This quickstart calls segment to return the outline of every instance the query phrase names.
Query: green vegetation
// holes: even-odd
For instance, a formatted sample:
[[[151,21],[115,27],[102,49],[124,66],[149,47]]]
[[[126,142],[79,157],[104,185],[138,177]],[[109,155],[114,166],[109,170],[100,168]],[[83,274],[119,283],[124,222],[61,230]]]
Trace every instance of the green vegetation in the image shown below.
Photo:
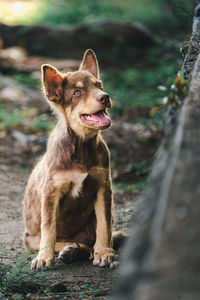
[[[2,104],[0,106],[0,128],[1,130],[5,130],[8,129],[13,128],[13,129],[19,126],[23,126],[25,121],[25,118],[21,113],[19,109],[15,108],[11,112],[5,108],[4,108]]]
[[[49,122],[48,115],[44,114],[41,115],[37,116],[37,118],[35,118],[34,123],[33,121],[32,127],[36,129],[37,130],[48,131],[54,128],[55,124],[55,120],[54,122],[50,121]]]
[[[85,291],[79,293],[80,296],[84,296],[87,295],[87,292],[91,292],[94,293],[94,294],[99,292],[101,290],[97,288],[93,285],[88,283],[87,285],[86,283],[84,287]]]
[[[170,34],[177,35],[176,29],[178,31],[178,35],[183,34],[190,26],[193,13],[193,9],[195,1],[181,0],[183,1],[169,0],[148,0],[148,2],[145,0],[134,1],[126,0],[123,1],[119,0],[88,0],[45,0],[41,1],[37,0],[23,1],[13,1],[1,0],[0,6],[1,16],[1,20],[6,23],[30,24],[31,23],[45,23],[58,26],[72,24],[89,23],[95,21],[105,19],[127,22],[138,22],[142,23],[151,30],[152,30],[163,35]]]
[[[138,183],[129,184],[125,183],[120,183],[116,185],[112,184],[116,187],[118,193],[121,194],[125,193],[126,192],[133,192],[138,190],[141,191],[145,188],[147,181],[148,180],[144,180]]]
[[[123,211],[120,216],[119,219],[118,224],[119,228],[117,229],[121,229],[121,224],[122,226],[124,222],[124,218],[128,215],[133,216],[135,216],[135,212],[133,210],[129,209],[128,209],[124,211]]]
[[[158,0],[148,0],[148,6],[146,0],[135,1],[125,0],[124,1],[118,0],[113,0],[109,1],[105,0],[97,1],[99,0],[92,0],[88,1],[84,0],[61,0],[57,1],[49,0],[45,0],[40,3],[33,16],[33,21],[41,23],[45,23],[57,25],[75,24],[92,22],[103,19],[115,20],[125,22],[141,22],[150,29],[156,32],[162,32],[166,30],[176,34],[174,30],[176,28],[182,31],[186,30],[191,22],[192,11],[194,3],[193,1],[181,0],[183,1],[169,0],[162,1]]]
[[[25,167],[19,163],[17,166],[18,168],[18,172],[24,177],[28,176],[30,174],[31,170],[30,168]]]
[[[124,211],[122,212],[122,216],[130,215],[133,216],[135,215],[135,212],[134,211],[129,209],[129,210]]]
[[[17,108],[5,108],[3,104],[3,103],[0,102],[0,130],[18,129],[29,130],[29,131],[34,132],[39,130],[44,131],[48,131],[52,129],[55,125],[55,121],[52,122],[47,114],[37,115],[35,115],[31,116],[32,112],[32,109],[21,110]]]
[[[55,2],[50,0],[45,0],[40,8],[40,13],[37,18],[38,21],[43,22],[52,23],[56,25],[71,24],[83,23],[88,22],[92,22],[104,18],[108,18],[112,20],[116,20],[129,21],[135,20],[146,21],[154,19],[159,15],[161,5],[155,1],[150,1],[149,6],[149,13],[144,13],[144,1],[139,1],[135,4],[134,1],[123,1],[118,0],[114,1],[108,1],[104,0],[100,1],[96,0],[90,1],[85,1],[79,0],[73,1],[63,0],[59,1],[56,11],[55,10]]]
[[[138,162],[139,163],[131,162],[126,165],[126,171],[130,172],[133,171],[135,172],[136,176],[142,176],[144,172],[144,170],[148,167],[148,163],[145,159],[144,161]]]
[[[12,78],[18,83],[20,83],[28,86],[29,87],[33,88],[37,88],[41,87],[41,81],[36,79],[32,76],[30,75],[26,75],[18,73],[19,74],[12,75]]]
[[[158,89],[159,85],[165,85],[167,90],[173,82],[178,70],[180,67],[182,59],[178,48],[171,46],[168,51],[158,48],[149,49],[147,57],[145,57],[145,64],[148,66],[144,68],[128,68],[124,70],[117,71],[111,68],[106,69],[102,75],[102,77],[104,84],[105,90],[109,92],[111,96],[115,99],[114,103],[113,112],[114,115],[121,115],[128,110],[138,108],[142,110],[150,110],[155,106],[161,105],[163,97],[166,96],[166,92]],[[159,56],[161,59],[157,60]]]
[[[190,85],[190,82],[186,80],[185,79],[182,72],[180,71],[179,71],[175,80],[174,79],[174,84],[172,84],[169,90],[168,94],[169,95],[165,97],[165,103],[164,103],[161,105],[153,108],[151,112],[152,115],[156,115],[161,114],[165,111],[168,106],[170,106],[174,108],[177,108],[181,106],[183,101],[184,101],[188,93]]]
[[[2,256],[0,263],[0,299],[14,299],[23,299],[24,296],[30,295],[39,291],[42,290],[44,291],[46,288],[45,284],[43,284],[45,278],[45,274],[42,272],[33,272],[27,271],[28,267],[27,268],[28,260],[28,254],[23,254],[18,259],[14,266],[11,264],[6,264],[2,261],[6,259],[6,256]]]

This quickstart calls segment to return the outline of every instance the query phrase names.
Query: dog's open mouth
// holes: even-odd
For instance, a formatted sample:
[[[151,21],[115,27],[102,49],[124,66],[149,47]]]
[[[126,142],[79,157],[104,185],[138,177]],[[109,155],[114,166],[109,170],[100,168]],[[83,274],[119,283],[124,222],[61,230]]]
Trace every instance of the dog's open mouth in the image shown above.
[[[93,114],[81,114],[80,119],[81,117],[81,121],[96,128],[105,128],[111,125],[111,121],[105,110],[101,110]]]

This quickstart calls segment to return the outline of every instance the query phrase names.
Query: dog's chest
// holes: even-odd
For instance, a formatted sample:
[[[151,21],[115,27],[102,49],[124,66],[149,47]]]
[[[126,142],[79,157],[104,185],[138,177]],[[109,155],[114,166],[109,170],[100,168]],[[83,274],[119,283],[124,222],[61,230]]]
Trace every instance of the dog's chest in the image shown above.
[[[88,174],[89,173],[81,173],[77,172],[72,175],[71,180],[72,184],[70,193],[72,197],[76,198],[77,197],[78,197],[80,192],[82,191],[83,187],[83,183],[86,178],[87,178]]]
[[[109,176],[109,169],[104,168],[98,166],[94,167],[93,167],[86,171],[86,170],[73,170],[62,171],[55,174],[53,178],[53,183],[59,193],[61,197],[65,195],[68,195],[73,198],[78,198],[82,193],[82,196],[89,197],[93,194],[94,194],[94,196],[98,189],[98,186],[105,186],[107,183]]]
[[[68,171],[60,172],[55,175],[54,176],[53,181],[54,179],[54,184],[60,192],[62,194],[64,194],[69,193],[71,197],[76,198],[78,197],[83,188],[83,184],[88,175],[88,173],[86,172],[75,171],[71,170],[73,171]]]

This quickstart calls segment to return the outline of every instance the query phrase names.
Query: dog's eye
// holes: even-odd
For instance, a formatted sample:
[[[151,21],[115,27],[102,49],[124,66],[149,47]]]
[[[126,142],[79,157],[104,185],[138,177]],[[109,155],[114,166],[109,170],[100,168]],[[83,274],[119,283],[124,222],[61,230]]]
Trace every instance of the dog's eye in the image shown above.
[[[74,93],[75,96],[80,96],[81,95],[81,91],[79,90],[75,90]]]
[[[101,82],[97,82],[96,85],[98,88],[102,88],[102,86]]]

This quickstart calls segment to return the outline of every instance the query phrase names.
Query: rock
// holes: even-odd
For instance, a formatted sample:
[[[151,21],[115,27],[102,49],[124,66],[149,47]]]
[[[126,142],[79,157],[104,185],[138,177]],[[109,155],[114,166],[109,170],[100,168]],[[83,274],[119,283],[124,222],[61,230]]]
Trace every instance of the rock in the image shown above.
[[[114,269],[119,266],[119,261],[113,261],[110,265],[110,269]]]
[[[84,24],[59,28],[48,27],[43,25],[23,26],[24,25],[11,26],[0,23],[0,36],[3,41],[4,48],[15,46],[20,46],[25,48],[29,54],[36,55],[54,57],[61,57],[73,59],[81,59],[84,50],[92,47],[96,52],[99,59],[104,63],[116,63],[116,57],[120,58],[119,59],[118,63],[130,61],[134,62],[136,58],[133,54],[136,49],[140,49],[139,56],[143,58],[141,54],[141,50],[145,51],[146,46],[151,47],[155,42],[153,38],[147,30],[140,25],[136,24],[117,22],[104,20],[90,24]],[[126,50],[126,56],[124,54]]]
[[[136,177],[138,180],[138,176],[145,176],[148,174],[150,166],[154,158],[155,153],[159,144],[163,133],[162,130],[157,128],[153,126],[149,127],[136,123],[136,124],[125,122],[121,120],[113,123],[110,129],[102,132],[102,134],[108,145],[111,152],[111,159],[114,171],[113,174],[113,178],[115,181],[126,182],[131,181],[132,183]]]
[[[13,136],[17,143],[15,146],[17,151],[17,147],[18,149],[18,153],[22,153],[27,151],[35,153],[36,152],[38,152],[42,150],[44,151],[46,147],[47,143],[47,138],[46,136],[42,137],[38,137],[34,135],[27,135],[17,130],[13,130],[12,132],[12,136]]]
[[[28,144],[31,143],[29,142],[34,140],[32,139],[28,136],[21,132],[16,130],[15,129],[12,133],[12,135],[21,146],[24,149],[22,150],[27,150],[28,146]]]
[[[0,83],[0,99],[4,101],[10,101],[14,103],[19,107],[27,106],[34,107],[38,108],[38,109],[41,113],[48,112],[49,110],[49,106],[45,100],[43,95],[41,91],[38,89],[29,87],[24,84],[18,83],[14,80],[6,76],[2,76]]]
[[[39,72],[39,76],[36,77],[39,79],[41,79],[41,65],[44,64],[50,64],[57,68],[60,71],[64,73],[71,71],[74,71],[78,69],[80,65],[81,60],[65,59],[55,59],[44,57],[38,57],[32,56],[30,57],[25,57],[25,59],[19,63],[20,62],[16,62],[17,66],[24,69],[25,68],[27,68],[32,71],[32,74],[35,70],[36,72],[38,71]]]
[[[26,55],[26,53],[24,49],[20,47],[9,47],[11,48],[3,49],[0,51],[0,56],[2,59],[6,59],[11,61],[12,63],[12,64],[17,62],[21,62],[25,59]]]
[[[9,101],[8,100],[12,101],[16,103],[16,102],[20,102],[23,98],[23,96],[24,96],[22,92],[17,89],[16,86],[12,85],[8,85],[10,86],[7,86],[0,91],[0,98],[5,101]]]
[[[50,288],[52,293],[65,293],[67,290],[66,286],[64,284],[57,282],[53,284],[52,284]]]

